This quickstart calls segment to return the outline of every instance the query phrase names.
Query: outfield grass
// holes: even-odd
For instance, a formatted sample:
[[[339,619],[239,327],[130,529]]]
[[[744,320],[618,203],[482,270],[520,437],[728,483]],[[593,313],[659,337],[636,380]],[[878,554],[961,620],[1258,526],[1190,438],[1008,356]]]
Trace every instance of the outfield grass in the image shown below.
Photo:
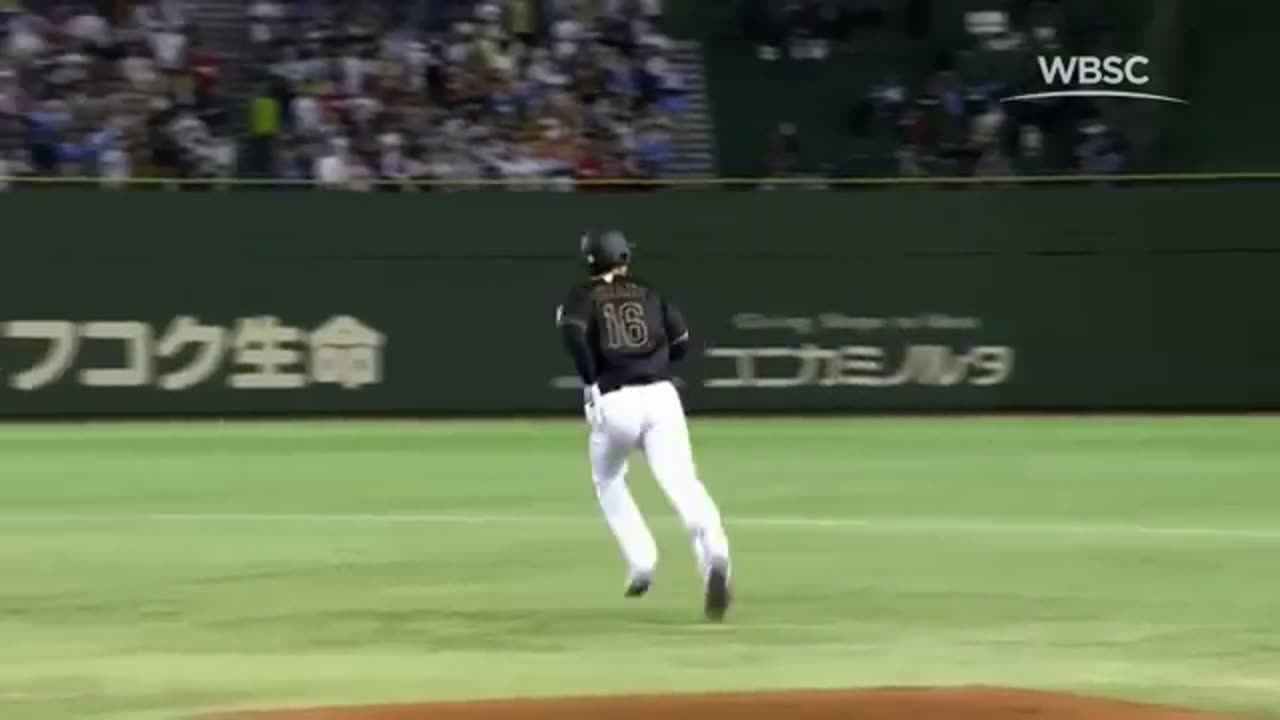
[[[5,428],[0,445],[0,718],[169,718],[212,707],[677,690],[977,683],[1068,690],[1280,716],[1280,422],[1268,419],[1131,419],[697,421],[693,430],[704,475],[723,509],[734,546],[740,604],[726,627],[704,625],[689,545],[638,462],[635,486],[654,523],[664,557],[655,593],[640,602],[622,600],[622,564],[594,504],[586,472],[583,430],[577,423],[203,425]]]

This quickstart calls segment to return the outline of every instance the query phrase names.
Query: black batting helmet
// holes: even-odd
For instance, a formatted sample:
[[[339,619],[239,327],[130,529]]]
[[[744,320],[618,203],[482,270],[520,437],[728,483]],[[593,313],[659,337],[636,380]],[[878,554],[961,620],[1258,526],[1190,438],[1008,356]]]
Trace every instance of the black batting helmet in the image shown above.
[[[609,230],[599,233],[587,233],[583,235],[581,242],[581,253],[587,265],[593,273],[603,273],[628,264],[630,262],[632,249],[628,241],[621,231]]]

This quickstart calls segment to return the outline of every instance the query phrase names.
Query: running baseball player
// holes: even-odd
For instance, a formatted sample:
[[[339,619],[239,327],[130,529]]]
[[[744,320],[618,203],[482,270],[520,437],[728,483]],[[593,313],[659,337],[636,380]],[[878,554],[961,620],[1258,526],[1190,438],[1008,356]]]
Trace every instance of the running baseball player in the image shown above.
[[[584,408],[589,426],[589,455],[596,494],[607,523],[619,544],[629,570],[625,596],[640,597],[650,589],[657,561],[657,545],[625,481],[630,453],[641,449],[658,483],[692,537],[694,551],[705,585],[705,615],[712,621],[722,620],[731,602],[729,547],[717,506],[697,476],[682,402],[672,380],[670,365],[686,355],[690,334],[680,311],[651,287],[629,275],[631,247],[620,231],[584,235],[580,248],[591,275],[586,282],[571,289],[557,313],[557,324],[584,386]]]

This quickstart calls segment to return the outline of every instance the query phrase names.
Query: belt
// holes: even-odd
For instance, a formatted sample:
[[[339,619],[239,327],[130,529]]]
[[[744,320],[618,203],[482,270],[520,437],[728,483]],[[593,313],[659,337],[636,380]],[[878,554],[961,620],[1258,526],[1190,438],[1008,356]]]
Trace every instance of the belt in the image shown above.
[[[605,395],[621,389],[625,387],[638,387],[650,385],[665,381],[667,378],[655,377],[639,377],[601,385],[600,388],[601,395]]]

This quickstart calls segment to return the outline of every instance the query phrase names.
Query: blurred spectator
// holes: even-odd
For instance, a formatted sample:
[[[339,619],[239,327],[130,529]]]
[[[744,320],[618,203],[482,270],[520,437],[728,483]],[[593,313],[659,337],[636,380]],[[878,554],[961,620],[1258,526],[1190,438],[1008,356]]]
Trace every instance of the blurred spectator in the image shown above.
[[[371,188],[372,175],[359,156],[351,150],[349,143],[345,138],[333,139],[315,161],[314,177],[319,188],[333,190],[347,190],[366,191]]]
[[[123,124],[118,121],[109,121],[105,126],[90,136],[87,142],[90,152],[96,161],[96,166],[87,174],[98,176],[104,186],[114,188],[124,187],[133,175],[132,164],[128,150],[129,140],[125,137]]]
[[[1019,163],[1024,173],[1034,175],[1043,174],[1046,170],[1044,151],[1044,136],[1040,128],[1033,124],[1025,124],[1018,129],[1018,143]]]
[[[220,120],[220,113],[225,110],[225,104],[221,97],[224,61],[222,57],[204,44],[203,37],[193,28],[188,34],[190,44],[186,64],[189,69],[194,87],[196,105],[199,110]]]
[[[282,32],[285,16],[285,8],[281,3],[274,0],[251,0],[248,7],[247,14],[249,22],[249,34],[251,42],[259,46],[265,46],[277,38]]]
[[[99,51],[109,47],[112,41],[112,32],[110,23],[88,4],[70,7],[71,16],[64,22],[63,31],[68,37],[79,42],[89,48]]]
[[[379,147],[378,178],[384,182],[395,183],[391,188],[402,188],[406,182],[412,179],[418,171],[417,163],[406,151],[404,137],[400,132],[386,132],[379,136]]]
[[[742,5],[742,23],[745,34],[756,46],[756,52],[760,59],[772,61],[786,57],[796,60],[820,61],[830,57],[833,43],[847,41],[854,25],[860,21],[850,4],[842,0],[746,0]],[[883,23],[883,12],[877,7],[861,10],[861,22]]]
[[[312,177],[312,168],[307,166],[306,162],[308,155],[300,142],[294,140],[281,143],[278,156],[273,165],[275,171],[274,175],[291,184],[306,182]]]
[[[178,108],[163,130],[174,155],[175,164],[180,177],[209,179],[230,177],[235,173],[236,146],[232,139],[214,136],[206,122],[195,113],[193,108],[185,106]]]
[[[674,146],[669,130],[669,124],[664,118],[655,117],[643,122],[639,127],[635,142],[635,155],[641,173],[647,177],[659,177],[665,174],[674,154]]]
[[[971,122],[970,150],[976,159],[972,171],[973,176],[1006,176],[1015,174],[1013,165],[1006,150],[1006,125],[1007,115],[999,102],[987,101],[985,108],[974,115]]]
[[[537,0],[509,0],[507,5],[505,21],[506,30],[510,36],[527,47],[536,44],[538,31]]]
[[[1122,141],[1113,132],[1100,122],[1091,122],[1084,125],[1080,130],[1082,138],[1076,149],[1078,172],[1089,175],[1106,175],[1124,172],[1126,159]]]
[[[250,121],[247,151],[249,173],[259,177],[273,177],[277,175],[276,162],[277,143],[281,130],[281,109],[278,99],[271,94],[265,86],[260,86],[250,102]]]

